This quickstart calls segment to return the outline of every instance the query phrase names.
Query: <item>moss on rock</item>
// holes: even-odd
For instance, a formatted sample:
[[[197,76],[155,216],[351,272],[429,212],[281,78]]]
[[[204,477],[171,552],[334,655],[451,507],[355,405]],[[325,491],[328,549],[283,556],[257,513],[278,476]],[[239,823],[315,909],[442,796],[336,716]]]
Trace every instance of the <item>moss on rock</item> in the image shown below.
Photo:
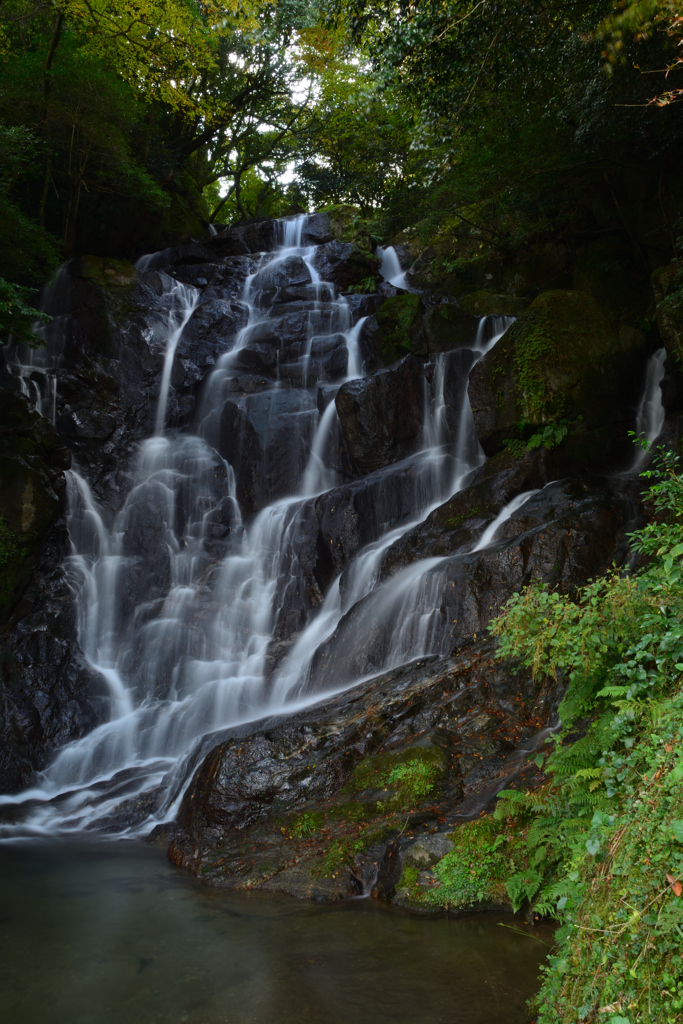
[[[74,275],[102,287],[110,289],[131,289],[135,287],[137,280],[136,271],[132,264],[127,261],[94,256],[84,256],[79,259]]]
[[[383,362],[386,366],[411,352],[423,354],[425,343],[422,326],[423,303],[419,296],[412,294],[395,296],[385,301],[376,314],[379,331],[378,351]]]
[[[473,316],[520,316],[529,307],[529,299],[513,295],[495,294],[485,289],[481,289],[471,293],[462,295],[459,300],[462,310]]]
[[[469,389],[478,436],[487,454],[499,451],[521,422],[534,429],[565,419],[577,425],[577,433],[609,428],[625,438],[640,390],[647,345],[646,335],[638,330],[615,331],[594,297],[584,292],[557,290],[540,294],[524,314],[511,326],[498,344],[472,370]]]

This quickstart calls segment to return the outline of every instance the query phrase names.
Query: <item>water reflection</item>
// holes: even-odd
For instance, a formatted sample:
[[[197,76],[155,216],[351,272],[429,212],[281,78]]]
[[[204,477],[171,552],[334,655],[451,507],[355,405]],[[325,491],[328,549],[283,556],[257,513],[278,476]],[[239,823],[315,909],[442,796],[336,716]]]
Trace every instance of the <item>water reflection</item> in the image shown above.
[[[226,893],[204,889],[169,866],[157,848],[120,844],[1,846],[0,850],[0,997],[5,1020],[27,1024],[275,1024],[519,1024],[527,1018],[524,1004],[537,987],[538,967],[547,951],[548,927],[522,935],[496,924],[503,921],[524,928],[506,915],[488,915],[464,919],[418,918],[366,900],[324,907],[264,893]]]

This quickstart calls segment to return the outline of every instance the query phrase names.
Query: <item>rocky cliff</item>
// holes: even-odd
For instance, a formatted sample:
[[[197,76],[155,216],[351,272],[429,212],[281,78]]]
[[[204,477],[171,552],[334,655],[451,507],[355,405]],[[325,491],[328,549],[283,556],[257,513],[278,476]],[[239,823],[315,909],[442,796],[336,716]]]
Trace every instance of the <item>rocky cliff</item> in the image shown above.
[[[280,222],[260,221],[129,263],[91,258],[74,259],[62,270],[59,314],[47,330],[47,347],[34,369],[11,342],[4,346],[2,443],[3,605],[2,669],[3,791],[18,792],[42,771],[39,807],[12,804],[15,829],[38,812],[48,827],[139,831],[169,844],[171,859],[216,885],[275,889],[332,900],[363,891],[394,899],[406,864],[420,863],[425,886],[457,823],[482,813],[500,788],[536,778],[528,757],[553,725],[563,680],[538,685],[497,659],[486,628],[508,597],[534,579],[570,592],[612,564],[628,564],[628,533],[642,521],[637,470],[628,430],[661,431],[663,413],[654,357],[665,340],[671,371],[676,357],[676,276],[657,271],[649,320],[636,327],[590,287],[565,287],[552,273],[536,298],[491,304],[480,288],[445,295],[433,281],[410,292],[382,280],[367,239],[322,214]],[[53,424],[31,409],[55,382]],[[678,407],[676,375],[669,371],[663,386],[672,424]],[[71,786],[78,795],[65,813],[56,794]]]

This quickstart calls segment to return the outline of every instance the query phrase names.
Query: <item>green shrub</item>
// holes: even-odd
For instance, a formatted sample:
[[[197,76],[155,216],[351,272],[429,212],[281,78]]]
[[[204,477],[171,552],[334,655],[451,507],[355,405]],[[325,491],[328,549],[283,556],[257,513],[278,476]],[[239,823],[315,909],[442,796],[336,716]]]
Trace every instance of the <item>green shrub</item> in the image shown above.
[[[632,536],[633,549],[648,557],[647,568],[631,576],[612,571],[571,598],[536,586],[514,596],[491,630],[499,639],[499,656],[517,658],[538,676],[563,674],[569,684],[558,714],[563,724],[546,765],[550,782],[536,793],[501,792],[495,818],[523,834],[527,863],[506,879],[515,906],[530,898],[535,912],[559,917],[558,950],[549,960],[537,1003],[539,1024],[605,1020],[604,1014],[624,1015],[631,1023],[673,1024],[683,1020],[683,786],[683,484],[677,455],[660,449],[654,470],[644,474],[651,482],[648,497],[655,511],[653,521]]]

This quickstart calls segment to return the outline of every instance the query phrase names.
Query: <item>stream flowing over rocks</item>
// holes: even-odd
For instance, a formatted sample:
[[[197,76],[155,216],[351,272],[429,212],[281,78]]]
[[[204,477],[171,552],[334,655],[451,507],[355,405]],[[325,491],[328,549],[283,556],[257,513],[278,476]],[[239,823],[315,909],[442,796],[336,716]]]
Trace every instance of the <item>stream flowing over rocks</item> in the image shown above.
[[[5,346],[0,373],[1,515],[23,558],[0,595],[6,614],[0,649],[0,837],[90,834],[148,838],[167,844],[172,860],[217,886],[259,887],[327,900],[367,893],[401,902],[400,877],[407,863],[418,866],[423,885],[435,884],[429,868],[448,851],[454,826],[483,812],[501,788],[534,782],[533,753],[555,725],[563,681],[535,683],[530,674],[496,660],[486,627],[510,596],[535,579],[568,592],[628,556],[628,535],[643,519],[629,429],[654,440],[665,427],[661,393],[665,353],[637,331],[613,328],[590,295],[576,291],[543,292],[520,317],[476,316],[413,291],[395,250],[373,253],[337,238],[325,213],[239,225],[207,239],[143,257],[136,266],[87,256],[67,263],[46,291],[45,348]],[[577,331],[559,340],[535,394],[520,390],[518,354],[538,316],[546,326],[569,316]],[[408,298],[419,314],[407,347],[391,336],[393,363],[380,355],[396,302]],[[509,446],[519,420],[538,431],[562,415],[570,425],[564,443]],[[431,765],[433,782],[423,794],[402,790],[397,766]]]

